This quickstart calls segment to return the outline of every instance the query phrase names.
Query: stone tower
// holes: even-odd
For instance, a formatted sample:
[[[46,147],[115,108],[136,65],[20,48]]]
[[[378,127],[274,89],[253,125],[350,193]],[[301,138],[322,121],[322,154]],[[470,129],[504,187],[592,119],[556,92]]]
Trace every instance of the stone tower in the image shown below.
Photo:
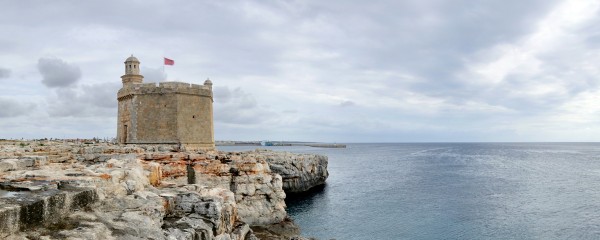
[[[139,65],[140,63],[138,59],[132,55],[130,57],[126,59],[125,64],[125,75],[121,76],[122,80],[123,86],[130,86],[133,84],[141,84],[143,81],[143,77],[140,73]]]
[[[212,82],[207,80],[201,85],[178,82],[143,83],[143,77],[140,73],[140,61],[132,55],[125,62],[125,75],[121,76],[123,86],[118,92],[118,109],[117,142],[123,144],[180,144],[188,150],[207,149],[214,149],[213,103]]]

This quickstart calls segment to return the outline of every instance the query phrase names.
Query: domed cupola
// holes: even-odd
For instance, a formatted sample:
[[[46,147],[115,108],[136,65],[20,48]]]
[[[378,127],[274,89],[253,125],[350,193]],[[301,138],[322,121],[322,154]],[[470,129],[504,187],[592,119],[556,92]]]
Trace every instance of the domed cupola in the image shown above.
[[[143,77],[140,73],[140,62],[137,58],[132,55],[128,57],[124,63],[125,65],[125,75],[121,76],[123,85],[125,87],[129,87],[134,85],[132,84],[141,84],[143,81]]]
[[[128,75],[138,75],[140,74],[139,65],[140,63],[138,59],[132,55],[130,57],[126,59],[125,64],[125,74]]]

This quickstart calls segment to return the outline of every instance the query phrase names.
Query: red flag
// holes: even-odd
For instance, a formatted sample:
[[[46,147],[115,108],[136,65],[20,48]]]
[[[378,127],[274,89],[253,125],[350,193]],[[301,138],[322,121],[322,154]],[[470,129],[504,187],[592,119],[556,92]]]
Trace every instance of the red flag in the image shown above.
[[[164,58],[164,65],[174,65],[174,60],[166,58]]]

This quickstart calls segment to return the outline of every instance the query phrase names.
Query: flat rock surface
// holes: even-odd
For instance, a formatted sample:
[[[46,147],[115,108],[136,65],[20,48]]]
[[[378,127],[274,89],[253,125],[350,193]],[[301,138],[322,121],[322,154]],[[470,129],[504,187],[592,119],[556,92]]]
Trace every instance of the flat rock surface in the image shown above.
[[[213,151],[179,152],[177,146],[161,145],[116,145],[108,143],[84,143],[73,141],[0,141],[0,237],[11,239],[227,239],[281,239],[301,239],[299,229],[287,215],[285,208],[285,192],[301,192],[324,183],[327,175],[327,157],[315,155],[301,155],[260,150],[242,153]]]

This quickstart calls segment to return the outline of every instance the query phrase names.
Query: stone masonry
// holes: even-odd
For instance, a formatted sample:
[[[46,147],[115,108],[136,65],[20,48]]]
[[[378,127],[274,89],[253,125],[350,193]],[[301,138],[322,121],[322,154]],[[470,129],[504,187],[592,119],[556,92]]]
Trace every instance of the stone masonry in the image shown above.
[[[125,75],[121,76],[123,86],[118,92],[118,109],[117,142],[123,144],[179,144],[189,150],[208,149],[214,149],[213,103],[212,82],[207,80],[201,85],[178,82],[143,83],[143,77],[140,73],[139,60],[132,56],[125,60]]]

